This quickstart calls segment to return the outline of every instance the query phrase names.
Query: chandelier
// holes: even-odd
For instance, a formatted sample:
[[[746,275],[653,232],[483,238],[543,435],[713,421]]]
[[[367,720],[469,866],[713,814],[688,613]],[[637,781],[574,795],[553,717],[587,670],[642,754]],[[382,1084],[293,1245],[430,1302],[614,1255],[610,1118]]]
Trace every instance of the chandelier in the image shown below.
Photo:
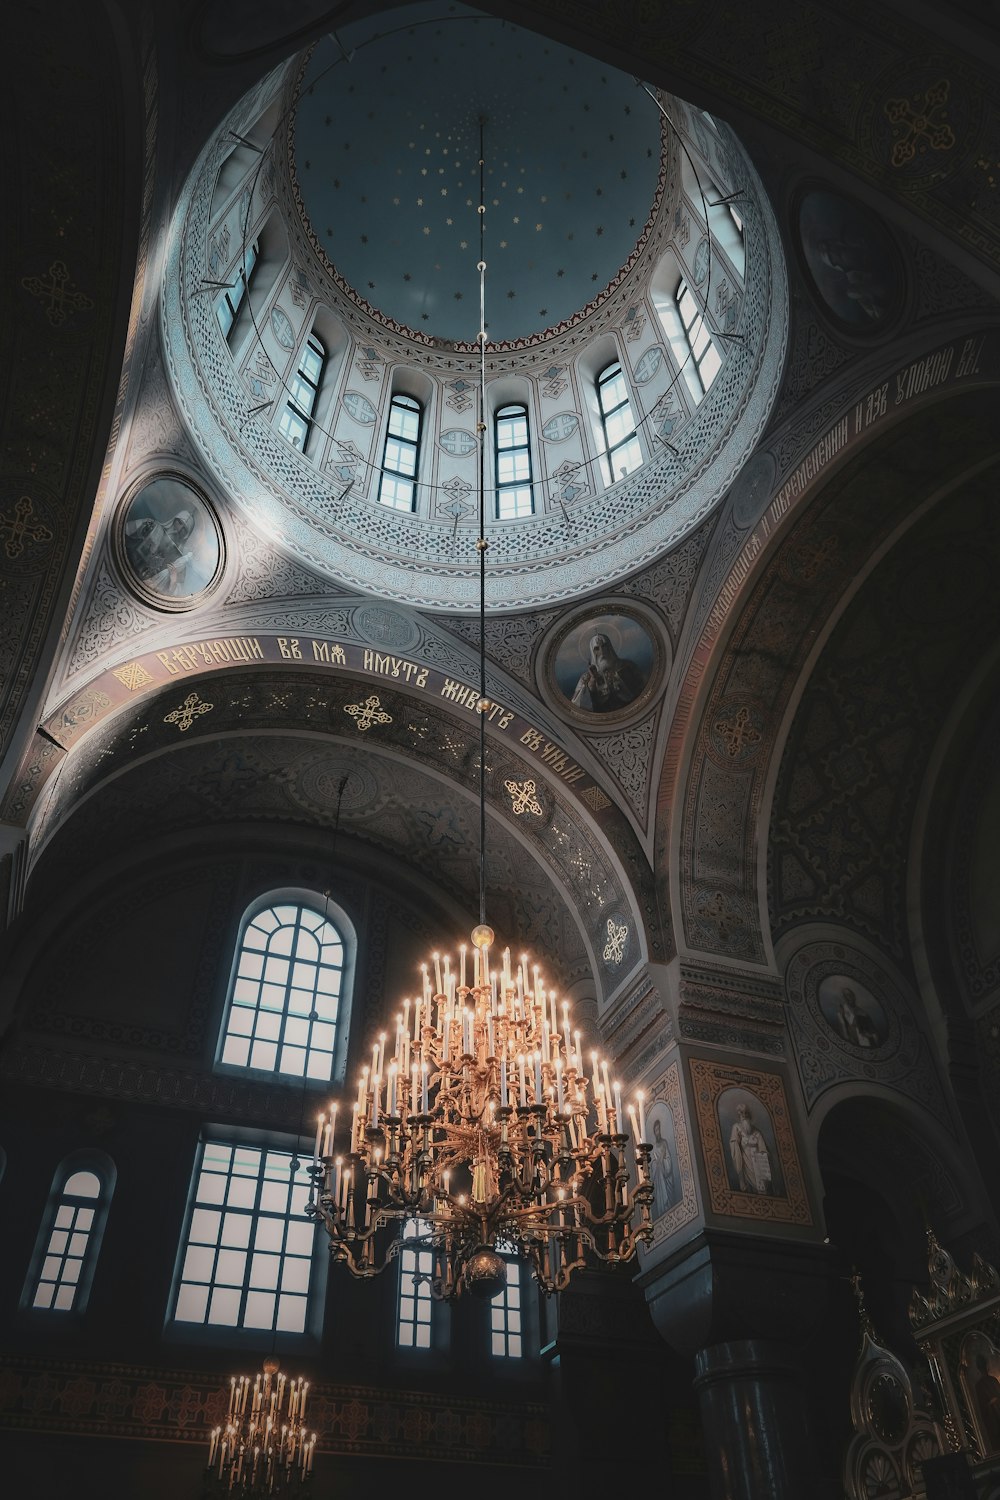
[[[305,1431],[304,1418],[309,1382],[303,1379],[287,1381],[275,1358],[264,1359],[263,1370],[252,1381],[245,1375],[231,1378],[228,1416],[224,1427],[216,1427],[209,1438],[209,1457],[206,1473],[209,1493],[232,1493],[250,1496],[264,1496],[301,1490],[311,1478],[317,1434]]]
[[[650,1162],[642,1094],[629,1107],[627,1132],[621,1090],[595,1052],[586,1067],[579,1031],[572,1030],[568,1001],[560,1001],[525,955],[513,963],[509,947],[494,955],[495,934],[485,921],[485,719],[492,706],[487,696],[485,659],[485,433],[486,429],[485,222],[485,162],[480,121],[480,229],[479,434],[480,688],[479,701],[480,922],[456,956],[434,954],[414,995],[403,1000],[393,1037],[381,1033],[361,1077],[349,1126],[334,1103],[317,1121],[309,1210],[330,1237],[332,1256],[360,1278],[379,1274],[403,1249],[430,1252],[430,1288],[437,1298],[454,1298],[466,1289],[486,1299],[499,1294],[506,1282],[506,1257],[522,1259],[546,1294],[561,1289],[590,1256],[611,1264],[625,1261],[652,1238]]]

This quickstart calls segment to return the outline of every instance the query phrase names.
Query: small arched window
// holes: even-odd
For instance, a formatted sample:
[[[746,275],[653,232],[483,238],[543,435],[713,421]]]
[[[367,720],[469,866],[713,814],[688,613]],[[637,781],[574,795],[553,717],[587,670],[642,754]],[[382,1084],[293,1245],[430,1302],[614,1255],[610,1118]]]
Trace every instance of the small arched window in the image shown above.
[[[416,507],[416,482],[423,411],[420,403],[414,398],[397,392],[392,396],[383,454],[382,470],[378,498],[381,503],[400,510],[413,511]]]
[[[507,1254],[504,1258],[506,1269],[506,1282],[504,1288],[491,1299],[490,1314],[490,1346],[492,1355],[503,1358],[521,1358],[523,1354],[522,1293],[521,1263],[515,1256]]]
[[[605,447],[602,463],[605,484],[611,484],[641,466],[642,456],[627,383],[620,362],[614,360],[597,375],[596,387]]]
[[[305,450],[313,422],[313,415],[326,361],[326,349],[314,331],[303,346],[297,368],[288,384],[286,401],[279,420],[279,430],[293,446],[301,451]]]
[[[283,901],[255,909],[244,925],[227,1006],[218,1059],[220,1064],[329,1082],[333,1076],[344,987],[345,945],[342,933],[323,912],[304,904]]]
[[[402,1348],[429,1349],[432,1343],[432,1316],[433,1302],[430,1281],[433,1265],[433,1252],[423,1245],[414,1245],[403,1249],[400,1255],[399,1288],[397,1314],[397,1345]],[[431,1226],[423,1220],[408,1219],[403,1230],[403,1240],[413,1240],[429,1232]]]
[[[496,515],[498,520],[515,519],[533,514],[533,479],[529,435],[527,407],[522,404],[507,404],[496,411],[494,422],[494,444],[497,506]]]
[[[255,239],[246,243],[245,252],[233,269],[231,283],[220,290],[215,306],[216,313],[223,336],[228,340],[236,322],[237,316],[247,296],[259,259],[259,242]]]
[[[86,1306],[114,1184],[114,1168],[109,1162],[105,1168],[87,1156],[78,1154],[62,1163],[55,1176],[48,1206],[41,1226],[22,1305],[42,1311],[81,1313]]]

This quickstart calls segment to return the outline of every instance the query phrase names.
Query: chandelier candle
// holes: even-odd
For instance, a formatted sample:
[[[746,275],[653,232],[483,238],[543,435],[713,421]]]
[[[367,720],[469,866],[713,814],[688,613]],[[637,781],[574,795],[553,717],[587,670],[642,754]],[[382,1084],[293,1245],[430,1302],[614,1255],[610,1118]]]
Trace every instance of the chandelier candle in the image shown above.
[[[330,1235],[332,1255],[360,1277],[376,1275],[405,1248],[431,1250],[433,1295],[450,1299],[466,1289],[485,1297],[496,1295],[505,1281],[504,1256],[520,1256],[546,1294],[563,1288],[590,1256],[611,1263],[631,1259],[640,1243],[651,1243],[650,1143],[644,1141],[645,1109],[630,1107],[632,1139],[625,1129],[621,1088],[595,1053],[591,1078],[583,1072],[579,1033],[571,1036],[569,1004],[547,990],[540,969],[522,957],[515,970],[506,948],[499,965],[489,963],[494,932],[482,923],[473,931],[472,985],[467,984],[464,947],[455,971],[447,954],[422,967],[422,994],[402,1002],[392,1047],[383,1032],[360,1079],[349,1140],[339,1142],[336,1105],[317,1124],[309,1212]]]

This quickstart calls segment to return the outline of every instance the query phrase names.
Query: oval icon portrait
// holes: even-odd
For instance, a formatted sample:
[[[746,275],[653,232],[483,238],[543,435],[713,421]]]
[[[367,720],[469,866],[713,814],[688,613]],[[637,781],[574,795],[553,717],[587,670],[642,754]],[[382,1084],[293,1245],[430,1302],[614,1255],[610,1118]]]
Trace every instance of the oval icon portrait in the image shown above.
[[[621,609],[582,615],[562,631],[556,640],[548,658],[550,682],[562,704],[585,716],[611,716],[637,709],[646,701],[659,674],[662,651],[652,630],[638,615]]]
[[[116,546],[123,571],[137,593],[161,608],[185,608],[210,589],[220,574],[223,556],[222,534],[217,518],[206,500],[186,481],[177,476],[164,475],[147,482],[134,492],[119,513],[116,531]]]

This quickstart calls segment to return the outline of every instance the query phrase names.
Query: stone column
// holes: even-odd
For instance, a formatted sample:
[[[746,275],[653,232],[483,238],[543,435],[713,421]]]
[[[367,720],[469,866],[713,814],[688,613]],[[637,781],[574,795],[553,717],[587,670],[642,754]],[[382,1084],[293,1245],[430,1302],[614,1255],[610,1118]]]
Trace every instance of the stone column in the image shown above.
[[[721,1343],[699,1350],[695,1358],[695,1389],[698,1395],[709,1471],[712,1500],[798,1500],[816,1493],[816,1477],[810,1452],[808,1411],[803,1396],[803,1371],[792,1350],[776,1341],[752,1339]]]

